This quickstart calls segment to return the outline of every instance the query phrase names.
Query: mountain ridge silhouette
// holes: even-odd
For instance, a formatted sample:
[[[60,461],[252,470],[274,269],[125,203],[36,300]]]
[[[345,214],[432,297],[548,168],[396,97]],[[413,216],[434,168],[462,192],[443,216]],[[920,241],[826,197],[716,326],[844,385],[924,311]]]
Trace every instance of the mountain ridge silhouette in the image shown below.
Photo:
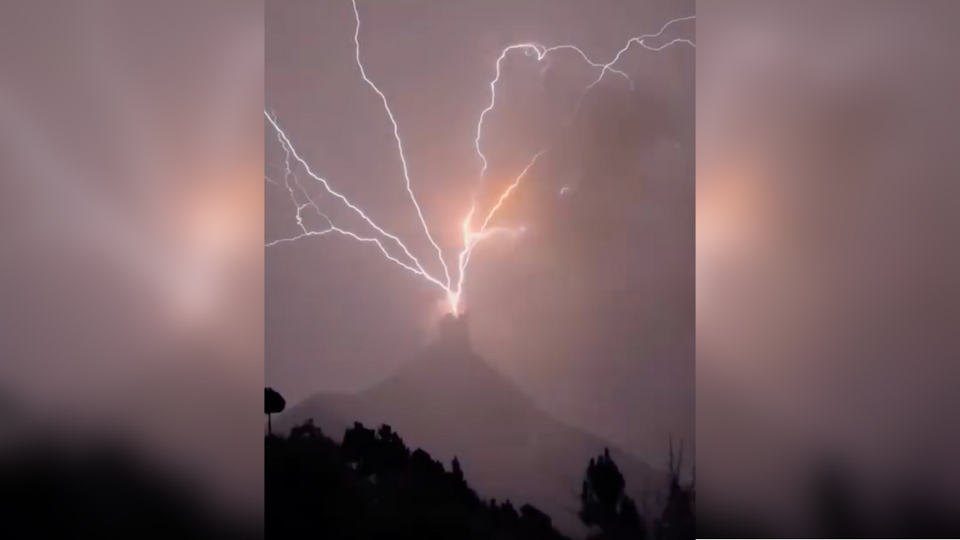
[[[580,489],[589,460],[608,448],[624,474],[629,492],[641,504],[667,486],[666,474],[616,448],[602,438],[560,421],[541,409],[525,394],[474,352],[470,344],[467,316],[442,319],[439,338],[400,370],[366,391],[354,394],[317,393],[296,404],[274,420],[275,432],[284,433],[310,419],[334,440],[341,440],[347,428],[357,421],[369,426],[389,425],[412,446],[428,449],[433,457],[449,464],[456,456],[481,497],[531,504],[550,515],[560,531],[579,536],[586,532],[577,515]]]

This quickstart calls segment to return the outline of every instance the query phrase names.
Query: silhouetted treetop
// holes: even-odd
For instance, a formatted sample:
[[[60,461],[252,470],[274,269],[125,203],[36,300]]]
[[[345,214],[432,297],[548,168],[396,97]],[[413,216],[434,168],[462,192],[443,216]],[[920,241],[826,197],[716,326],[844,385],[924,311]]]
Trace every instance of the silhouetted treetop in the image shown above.
[[[692,482],[688,484],[683,483],[681,479],[681,473],[683,454],[683,445],[682,440],[678,451],[675,456],[671,438],[669,442],[669,460],[668,464],[670,476],[667,502],[660,518],[655,522],[655,533],[658,540],[677,540],[695,537],[696,531],[694,510],[695,504],[695,486]]]
[[[639,538],[644,531],[639,512],[633,500],[626,496],[625,491],[626,483],[619,469],[610,456],[608,449],[604,449],[603,455],[590,460],[582,486],[580,518],[586,526],[599,528],[607,538]]]
[[[265,412],[268,416],[268,432],[272,434],[272,414],[278,413],[282,412],[285,408],[286,403],[284,398],[276,391],[271,388],[265,388]]]
[[[265,388],[265,414],[281,413],[285,408],[286,403],[284,398],[276,391],[271,388]]]

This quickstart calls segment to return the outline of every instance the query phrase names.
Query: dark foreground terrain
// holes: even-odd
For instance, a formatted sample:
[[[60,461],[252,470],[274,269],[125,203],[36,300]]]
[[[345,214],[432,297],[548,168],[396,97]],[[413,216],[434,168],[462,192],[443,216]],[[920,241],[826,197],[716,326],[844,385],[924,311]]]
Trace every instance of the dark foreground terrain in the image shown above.
[[[411,450],[388,425],[373,431],[358,423],[347,431],[340,445],[310,423],[294,428],[289,437],[268,436],[266,440],[266,495],[267,537],[276,538],[378,539],[383,538],[456,539],[560,539],[567,538],[554,528],[552,518],[532,505],[485,498],[471,488],[456,457],[448,468],[421,449]],[[607,451],[585,464],[577,516],[592,529],[592,539],[645,538],[671,539],[694,538],[694,490],[681,487],[676,476],[668,488],[670,495],[664,511],[652,520],[641,515],[634,501],[624,493],[625,480]]]
[[[577,514],[584,469],[589,460],[607,448],[624,476],[628,491],[643,512],[656,513],[661,509],[669,479],[667,472],[650,466],[604,440],[552,417],[473,351],[468,335],[466,316],[443,320],[440,338],[398,372],[367,391],[355,395],[317,394],[289,408],[274,421],[274,433],[286,434],[295,427],[310,421],[336,442],[358,421],[368,426],[391,425],[413,447],[426,448],[435,458],[447,463],[457,456],[472,486],[481,493],[531,504],[550,515],[558,529],[566,534],[579,537],[588,534]]]

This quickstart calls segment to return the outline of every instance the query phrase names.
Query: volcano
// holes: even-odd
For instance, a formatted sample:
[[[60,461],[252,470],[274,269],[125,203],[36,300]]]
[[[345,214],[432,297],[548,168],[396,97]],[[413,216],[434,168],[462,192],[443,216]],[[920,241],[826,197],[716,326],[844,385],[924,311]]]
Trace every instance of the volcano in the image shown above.
[[[386,423],[401,435],[410,449],[422,448],[435,458],[449,464],[456,455],[470,484],[482,498],[512,501],[517,506],[528,503],[549,514],[558,528],[566,533],[580,535],[585,531],[577,516],[581,487],[588,462],[608,448],[626,479],[628,492],[640,504],[650,499],[666,485],[666,475],[617,449],[601,438],[564,423],[546,413],[471,349],[466,315],[442,319],[439,339],[397,373],[367,391],[350,395],[322,393],[313,395],[288,410],[274,424],[282,433],[310,419],[327,434],[338,440],[355,421],[372,428]]]

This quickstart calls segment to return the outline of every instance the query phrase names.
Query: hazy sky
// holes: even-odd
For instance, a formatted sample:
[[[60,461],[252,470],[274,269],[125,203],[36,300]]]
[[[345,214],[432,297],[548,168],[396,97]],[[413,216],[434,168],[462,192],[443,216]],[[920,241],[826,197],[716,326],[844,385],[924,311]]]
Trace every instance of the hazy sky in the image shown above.
[[[609,74],[587,99],[572,128],[566,126],[579,92],[599,73],[574,54],[561,53],[541,64],[517,52],[504,61],[496,109],[485,118],[483,148],[490,165],[480,200],[488,203],[540,148],[550,147],[501,213],[497,224],[527,229],[520,237],[496,239],[475,252],[464,294],[476,350],[550,412],[593,431],[650,460],[665,459],[667,433],[693,437],[693,158],[694,48],[682,44],[657,53],[634,47],[618,63],[637,83],[632,93],[623,79]],[[425,217],[451,265],[481,165],[473,147],[477,120],[487,103],[496,58],[505,46],[522,41],[577,44],[595,61],[609,61],[630,37],[657,31],[670,19],[694,14],[693,2],[420,2],[360,3],[362,57],[368,75],[388,97],[400,128],[414,189]],[[441,312],[443,292],[382,258],[376,247],[326,235],[268,248],[266,255],[266,381],[294,402],[316,391],[354,392],[371,386],[411,360],[426,343]],[[266,14],[266,103],[310,167],[404,241],[432,273],[442,273],[406,193],[391,126],[377,94],[364,83],[354,62],[354,17],[349,0],[333,2],[292,1],[268,3]],[[296,235],[295,210],[285,190],[266,182],[266,240]],[[283,177],[283,151],[268,130],[265,149],[266,173],[275,179]],[[358,225],[329,195],[320,203],[338,225]],[[678,37],[695,40],[694,20],[672,26],[657,45]],[[305,181],[314,196],[322,191]]]
[[[5,323],[10,336],[3,345],[14,362],[4,365],[62,394],[93,392],[91,383],[113,385],[128,367],[137,373],[160,346],[178,347],[219,327],[219,341],[232,341],[231,356],[260,364],[260,251],[251,239],[262,234],[260,184],[250,182],[250,171],[260,169],[260,156],[247,150],[262,143],[256,128],[249,126],[250,113],[262,98],[262,34],[256,2],[237,3],[235,11],[216,3],[184,13],[177,4],[165,8],[105,0],[82,2],[52,11],[39,2],[2,15],[0,67],[7,76],[0,85],[0,172],[4,247],[8,250],[0,269],[4,305],[23,305],[20,315]],[[213,295],[198,312],[183,308],[199,297],[198,288]],[[44,48],[29,48],[32,39],[44,40]],[[55,327],[58,339],[39,338]],[[180,40],[169,41],[170,31],[178,33]],[[218,274],[212,282],[199,275]]]
[[[700,2],[697,71],[697,377],[699,457],[707,459],[699,483],[714,503],[730,502],[733,489],[755,504],[780,502],[768,492],[792,497],[801,493],[783,480],[809,480],[809,471],[793,467],[819,452],[839,452],[861,473],[876,479],[919,482],[928,493],[936,483],[957,485],[956,433],[949,418],[956,405],[956,322],[957,305],[956,208],[957,72],[955,60],[957,5],[938,2],[854,2],[757,2]],[[716,398],[736,398],[736,408]]]

